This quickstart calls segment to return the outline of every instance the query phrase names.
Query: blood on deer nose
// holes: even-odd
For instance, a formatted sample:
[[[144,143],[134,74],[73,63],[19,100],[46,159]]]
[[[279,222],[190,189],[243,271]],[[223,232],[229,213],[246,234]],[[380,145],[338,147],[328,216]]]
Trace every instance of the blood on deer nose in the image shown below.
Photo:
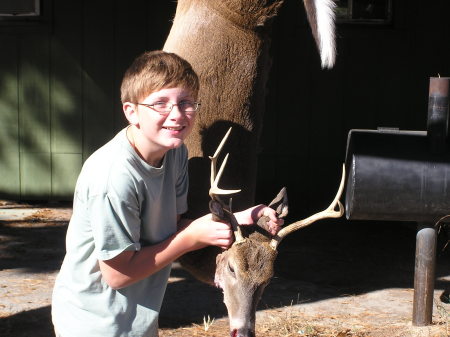
[[[255,337],[255,333],[251,330],[247,329],[238,329],[240,330],[235,329],[230,332],[230,337]]]

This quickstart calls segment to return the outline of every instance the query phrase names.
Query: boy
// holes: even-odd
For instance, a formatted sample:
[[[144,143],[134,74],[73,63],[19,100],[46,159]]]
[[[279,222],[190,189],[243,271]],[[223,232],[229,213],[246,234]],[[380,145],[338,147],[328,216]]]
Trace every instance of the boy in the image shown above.
[[[78,179],[74,197],[73,214],[68,228],[66,241],[67,252],[53,290],[52,315],[57,337],[149,337],[158,336],[158,315],[169,275],[171,262],[187,252],[211,245],[227,248],[232,242],[232,233],[228,224],[212,221],[210,213],[196,220],[182,219],[180,215],[187,211],[188,167],[187,150],[183,142],[191,131],[199,105],[196,101],[199,88],[198,78],[189,63],[176,55],[160,51],[146,52],[136,59],[125,74],[121,88],[121,98],[125,115],[130,125],[121,131],[109,142],[93,154],[85,163]],[[253,223],[255,219],[263,214],[269,216],[275,233],[281,223],[270,208],[260,205],[235,214],[239,223]]]

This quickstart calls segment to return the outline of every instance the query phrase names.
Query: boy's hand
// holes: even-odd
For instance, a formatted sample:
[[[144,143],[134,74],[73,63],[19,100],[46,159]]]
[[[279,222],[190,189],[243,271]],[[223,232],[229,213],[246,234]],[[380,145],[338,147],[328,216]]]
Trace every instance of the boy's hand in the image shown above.
[[[262,217],[266,217],[270,220],[266,222],[266,224],[267,228],[265,229],[273,235],[276,235],[281,228],[281,227],[284,223],[284,220],[280,218],[279,219],[275,210],[269,207],[263,205],[264,207],[259,211],[258,216],[257,214],[258,219]]]
[[[243,225],[252,224],[256,223],[261,217],[267,217],[268,220],[265,225],[265,229],[273,235],[277,234],[281,227],[284,223],[284,220],[277,217],[276,211],[269,207],[265,205],[261,204],[240,212],[234,213],[235,217],[239,224]]]
[[[231,227],[229,224],[221,222],[213,221],[210,213],[193,221],[184,229],[189,238],[192,240],[193,249],[199,249],[211,245],[217,246],[223,249],[227,249],[233,242],[233,235]]]

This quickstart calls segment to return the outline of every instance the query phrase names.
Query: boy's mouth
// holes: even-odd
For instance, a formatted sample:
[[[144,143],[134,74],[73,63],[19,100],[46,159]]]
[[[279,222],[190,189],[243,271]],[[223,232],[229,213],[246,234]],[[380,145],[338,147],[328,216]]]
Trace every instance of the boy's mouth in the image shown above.
[[[183,126],[179,126],[177,127],[162,127],[165,129],[171,131],[180,131],[186,127]]]

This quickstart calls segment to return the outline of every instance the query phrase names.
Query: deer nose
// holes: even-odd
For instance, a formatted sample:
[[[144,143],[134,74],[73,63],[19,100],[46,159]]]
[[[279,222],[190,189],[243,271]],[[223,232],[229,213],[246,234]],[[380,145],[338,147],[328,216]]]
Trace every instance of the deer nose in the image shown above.
[[[230,332],[230,337],[255,337],[255,332],[249,329],[243,328],[238,330],[235,329]]]

